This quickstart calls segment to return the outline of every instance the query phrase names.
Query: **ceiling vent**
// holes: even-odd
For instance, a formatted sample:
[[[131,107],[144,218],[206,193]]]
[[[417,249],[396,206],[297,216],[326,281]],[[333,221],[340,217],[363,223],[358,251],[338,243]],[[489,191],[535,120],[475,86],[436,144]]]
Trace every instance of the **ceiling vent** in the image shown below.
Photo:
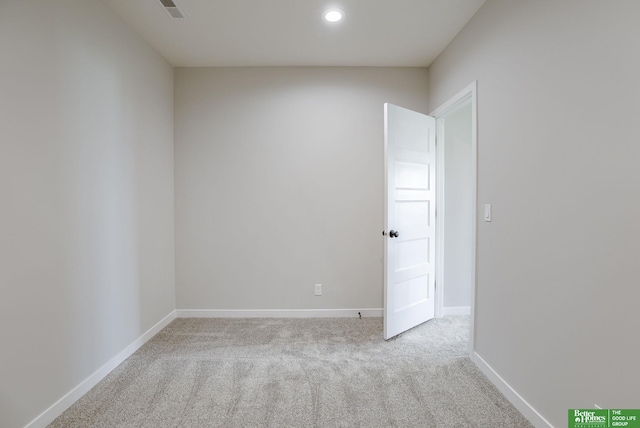
[[[160,2],[163,6],[169,15],[173,18],[183,18],[185,17],[181,10],[180,10],[172,0],[160,0]]]

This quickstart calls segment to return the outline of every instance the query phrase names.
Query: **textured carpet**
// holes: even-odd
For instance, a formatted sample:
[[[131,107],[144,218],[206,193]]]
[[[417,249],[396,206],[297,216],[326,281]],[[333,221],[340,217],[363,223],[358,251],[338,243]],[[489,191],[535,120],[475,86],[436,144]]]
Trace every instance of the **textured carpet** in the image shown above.
[[[382,339],[382,320],[378,318],[296,319],[177,319],[159,333],[52,423],[50,427],[417,427],[531,427],[524,417],[496,390],[467,357],[469,317],[449,317],[430,321],[387,342]]]

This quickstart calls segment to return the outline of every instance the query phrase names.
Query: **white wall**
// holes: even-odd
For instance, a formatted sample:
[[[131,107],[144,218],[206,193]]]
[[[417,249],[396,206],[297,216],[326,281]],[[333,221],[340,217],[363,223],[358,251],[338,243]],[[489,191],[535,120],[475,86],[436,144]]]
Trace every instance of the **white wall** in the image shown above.
[[[638,257],[640,253],[640,148],[637,125],[640,114],[640,58],[638,54],[640,1],[500,1],[488,0],[430,68],[430,107],[436,107],[474,80],[478,79],[478,222],[476,351],[483,359],[554,426],[567,426],[567,409],[600,407],[637,408],[640,402],[639,321]],[[483,223],[480,208],[485,203],[493,203],[493,223]]]
[[[124,24],[101,0],[5,0],[0,3],[0,343],[0,427],[13,428],[27,424],[175,308],[173,221],[173,68]]]
[[[176,276],[178,309],[303,309],[382,308],[383,150],[383,102],[390,102],[427,113],[427,70],[418,68],[320,68],[228,68],[176,69],[175,91],[176,227]],[[314,283],[323,283],[323,297],[314,297]]]
[[[473,203],[472,136],[472,113],[471,104],[470,103],[447,115],[444,120],[444,140],[441,146],[444,150],[444,219],[444,240],[443,299],[445,308],[469,308],[471,304],[471,293],[473,282]]]

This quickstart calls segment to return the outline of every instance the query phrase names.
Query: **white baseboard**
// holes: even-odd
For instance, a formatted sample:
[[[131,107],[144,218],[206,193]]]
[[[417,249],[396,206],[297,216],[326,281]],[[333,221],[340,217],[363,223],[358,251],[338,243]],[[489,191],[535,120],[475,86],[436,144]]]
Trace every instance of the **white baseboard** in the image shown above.
[[[554,428],[552,424],[550,423],[539,413],[521,396],[476,352],[472,354],[474,363],[508,400],[519,411],[537,428]]]
[[[383,311],[381,308],[368,308],[366,309],[302,309],[294,310],[284,309],[280,310],[266,309],[261,310],[247,309],[238,309],[234,310],[220,309],[203,309],[199,310],[191,309],[178,309],[176,312],[178,318],[304,318],[357,317],[359,312],[364,317],[382,317]]]
[[[176,312],[174,310],[164,318],[133,342],[97,370],[32,421],[24,427],[27,428],[44,428],[48,425],[98,383],[120,364],[137,350],[163,328],[176,318]]]
[[[443,307],[443,316],[456,315],[469,315],[471,314],[471,310],[470,306],[465,306],[461,307]]]

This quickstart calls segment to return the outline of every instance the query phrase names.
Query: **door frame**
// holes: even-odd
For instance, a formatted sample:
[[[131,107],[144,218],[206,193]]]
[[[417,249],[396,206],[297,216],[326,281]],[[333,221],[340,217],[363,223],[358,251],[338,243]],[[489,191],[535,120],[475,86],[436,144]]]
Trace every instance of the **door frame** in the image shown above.
[[[443,221],[444,217],[444,168],[444,151],[442,147],[444,140],[444,120],[445,116],[452,113],[466,104],[470,101],[471,105],[472,125],[471,135],[472,165],[472,206],[475,208],[472,213],[472,255],[471,273],[472,281],[471,288],[469,348],[470,356],[473,357],[475,349],[475,322],[477,281],[476,274],[477,250],[477,221],[478,217],[477,198],[477,81],[474,81],[434,110],[429,115],[436,118],[436,151],[437,155],[436,164],[436,205],[437,209],[436,222],[436,266],[435,313],[436,317],[442,317],[444,309],[443,274],[445,252],[444,251],[444,242],[445,226]]]

